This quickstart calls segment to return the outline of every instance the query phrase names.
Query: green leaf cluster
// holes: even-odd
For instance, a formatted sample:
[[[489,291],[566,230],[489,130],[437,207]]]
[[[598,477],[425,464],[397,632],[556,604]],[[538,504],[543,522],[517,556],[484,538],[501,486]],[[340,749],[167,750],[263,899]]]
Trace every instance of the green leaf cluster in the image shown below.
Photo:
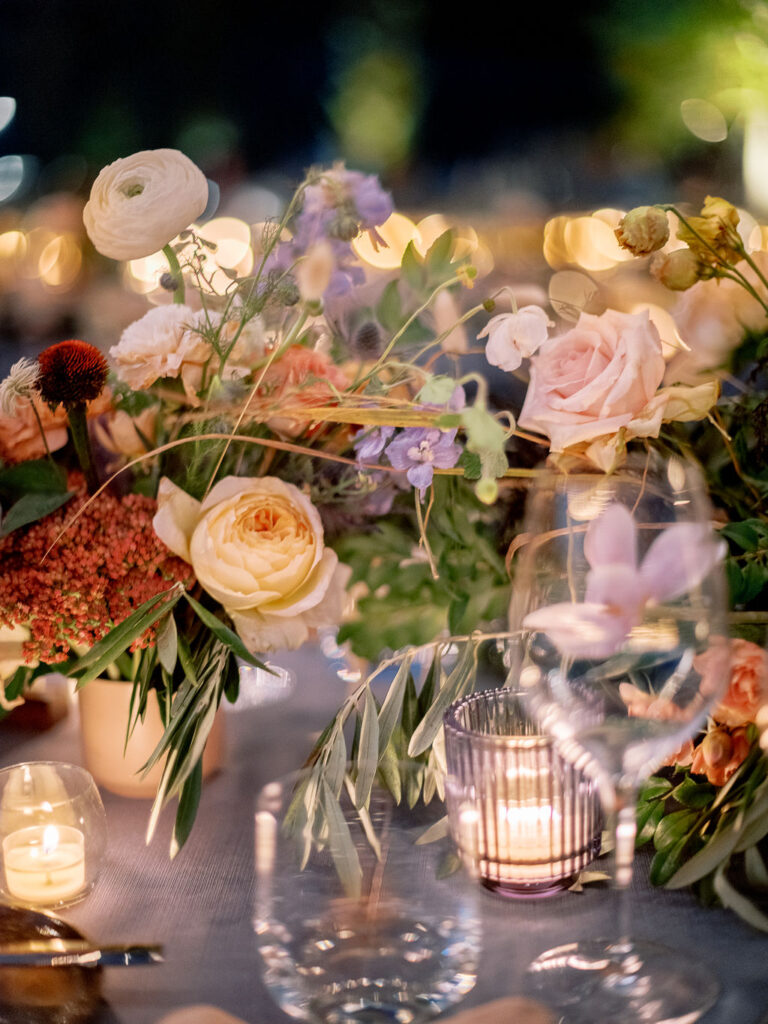
[[[345,797],[351,800],[361,819],[371,846],[376,850],[379,844],[368,813],[374,782],[388,790],[397,804],[404,802],[412,809],[420,800],[427,805],[437,796],[443,801],[445,768],[442,728],[443,713],[450,703],[474,689],[477,675],[478,651],[483,637],[466,639],[453,667],[448,672],[443,668],[442,643],[433,644],[433,660],[419,690],[411,669],[415,651],[408,649],[382,663],[350,696],[320,736],[307,762],[305,774],[297,787],[287,818],[288,831],[304,845],[301,860],[305,863],[313,846],[328,847],[339,875],[350,895],[358,894],[362,872],[359,859],[340,805]],[[397,668],[380,703],[373,693],[372,684],[390,667]]]
[[[3,513],[0,522],[0,538],[7,536],[17,529],[43,518],[62,506],[73,496],[74,492],[68,490],[66,472],[49,459],[27,461],[0,469],[0,507]]]
[[[650,778],[640,793],[637,810],[637,847],[652,843],[655,852],[651,864],[650,877],[652,884],[675,888],[693,885],[703,903],[723,903],[759,930],[768,931],[768,870],[765,859],[768,855],[768,765],[754,741],[751,752],[731,779],[719,789],[685,769]]]
[[[765,606],[766,587],[768,589],[768,522],[755,518],[740,521],[733,522],[721,528],[720,533],[729,543],[730,552],[726,562],[726,571],[730,591],[731,603],[734,607]]]
[[[339,640],[348,640],[356,654],[374,660],[386,649],[397,650],[408,645],[418,646],[434,639],[443,630],[463,634],[505,616],[508,597],[508,579],[498,543],[499,525],[495,513],[479,503],[465,480],[444,477],[435,479],[436,497],[429,522],[428,535],[439,578],[433,578],[428,564],[418,549],[418,531],[414,522],[405,516],[379,521],[374,532],[345,536],[333,544],[341,560],[353,568],[353,581],[366,583],[367,594],[358,600],[357,617],[341,626]]]

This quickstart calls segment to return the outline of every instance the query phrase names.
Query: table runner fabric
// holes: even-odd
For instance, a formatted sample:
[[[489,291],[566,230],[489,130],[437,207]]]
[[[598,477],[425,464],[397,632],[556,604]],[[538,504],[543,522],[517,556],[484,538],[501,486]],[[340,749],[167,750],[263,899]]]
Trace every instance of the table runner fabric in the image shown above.
[[[87,935],[102,942],[162,942],[167,963],[157,967],[106,970],[104,988],[110,1020],[120,1024],[157,1024],[170,1012],[197,1003],[215,1007],[249,1024],[279,1024],[287,1020],[263,987],[251,921],[253,890],[253,816],[256,793],[269,780],[297,768],[346,691],[317,648],[309,647],[276,660],[297,672],[298,686],[285,703],[227,714],[228,748],[224,771],[206,783],[193,835],[173,863],[167,856],[174,813],[167,811],[150,849],[143,845],[150,803],[103,794],[109,825],[108,857],[97,886],[84,902],[61,915]],[[647,858],[640,858],[633,887],[634,934],[686,950],[710,966],[724,987],[719,1003],[702,1019],[702,1024],[757,1024],[768,1008],[768,937],[755,931],[727,911],[701,909],[689,893],[654,890],[647,881]],[[610,934],[614,904],[606,889],[588,888],[537,902],[508,901],[482,893],[484,946],[478,983],[455,1013],[504,997],[523,995],[525,966],[542,950],[584,937]],[[0,765],[27,760],[59,760],[81,763],[76,713],[44,735],[0,733]]]

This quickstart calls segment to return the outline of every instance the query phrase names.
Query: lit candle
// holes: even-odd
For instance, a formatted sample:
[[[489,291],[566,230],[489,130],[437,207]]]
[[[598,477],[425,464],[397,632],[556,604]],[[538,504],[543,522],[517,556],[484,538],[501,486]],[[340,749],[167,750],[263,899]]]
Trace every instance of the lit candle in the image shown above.
[[[3,855],[7,892],[15,899],[24,904],[53,906],[77,897],[86,888],[85,871],[84,835],[78,828],[61,825],[37,825],[14,831],[3,839]]]

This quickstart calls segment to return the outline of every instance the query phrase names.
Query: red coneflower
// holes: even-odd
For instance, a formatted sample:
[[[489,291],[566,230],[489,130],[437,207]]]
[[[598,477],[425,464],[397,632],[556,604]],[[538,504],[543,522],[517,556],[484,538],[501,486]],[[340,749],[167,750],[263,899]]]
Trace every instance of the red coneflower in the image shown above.
[[[40,373],[37,383],[37,388],[42,397],[53,410],[61,403],[67,408],[75,404],[88,402],[98,397],[106,384],[108,369],[107,360],[95,346],[79,340],[67,340],[49,346],[38,357]]]
[[[91,344],[78,340],[66,340],[50,346],[38,356],[39,374],[36,386],[41,396],[53,411],[62,403],[66,410],[73,443],[90,492],[94,492],[99,486],[92,455],[86,420],[86,403],[98,397],[105,385],[108,371],[108,364],[101,352]]]

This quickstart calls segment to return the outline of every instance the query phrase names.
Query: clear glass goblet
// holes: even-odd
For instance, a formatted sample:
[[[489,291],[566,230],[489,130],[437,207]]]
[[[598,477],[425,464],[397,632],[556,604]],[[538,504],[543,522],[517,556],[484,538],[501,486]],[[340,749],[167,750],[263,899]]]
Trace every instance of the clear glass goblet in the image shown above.
[[[561,1012],[569,1024],[695,1021],[716,999],[718,987],[709,970],[673,950],[631,938],[628,893],[633,868],[636,798],[640,783],[698,732],[727,683],[727,662],[723,544],[713,532],[711,511],[697,467],[677,457],[666,460],[653,451],[629,454],[623,466],[608,475],[584,466],[570,473],[545,470],[537,479],[528,500],[524,543],[518,555],[510,613],[511,626],[524,629],[517,669],[534,713],[563,756],[596,780],[606,811],[615,816],[615,886],[618,890],[616,937],[568,944],[544,953],[531,965],[529,979],[538,996]]]
[[[464,998],[475,985],[480,954],[480,928],[475,885],[457,867],[449,839],[416,845],[430,822],[419,819],[419,814],[396,806],[389,793],[374,788],[368,809],[359,812],[343,791],[339,816],[328,816],[327,826],[307,822],[305,810],[292,801],[306,774],[298,773],[267,784],[258,795],[255,823],[255,897],[253,923],[264,983],[277,1004],[293,1018],[329,1024],[414,1024],[429,1020]],[[339,871],[339,857],[342,850],[347,872]]]

